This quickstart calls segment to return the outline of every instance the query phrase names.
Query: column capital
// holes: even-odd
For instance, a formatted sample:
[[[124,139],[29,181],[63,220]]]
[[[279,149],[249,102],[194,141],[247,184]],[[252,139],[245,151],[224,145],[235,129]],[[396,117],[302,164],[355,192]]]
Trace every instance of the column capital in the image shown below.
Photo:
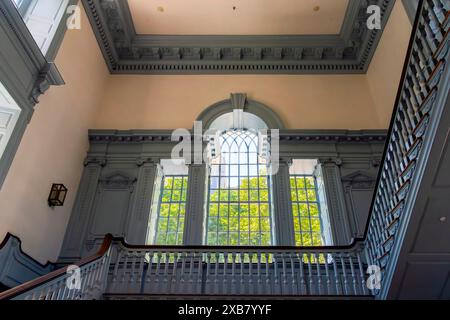
[[[188,164],[188,167],[192,168],[196,168],[209,167],[208,165],[207,167],[207,163],[203,162],[201,164],[199,163],[194,163]]]
[[[292,157],[281,157],[278,159],[280,167],[282,165],[291,166],[293,162],[293,161]]]
[[[107,161],[105,157],[93,157],[89,156],[85,158],[84,163],[83,161],[84,166],[93,165],[97,165],[103,167],[106,165]]]
[[[137,159],[136,160],[136,164],[139,168],[140,167],[146,164],[152,165],[156,165],[158,164],[160,160],[159,158],[149,157],[141,157]]]
[[[326,165],[333,164],[337,166],[341,166],[343,162],[341,158],[337,157],[330,157],[328,158],[319,158],[318,161],[321,164]]]

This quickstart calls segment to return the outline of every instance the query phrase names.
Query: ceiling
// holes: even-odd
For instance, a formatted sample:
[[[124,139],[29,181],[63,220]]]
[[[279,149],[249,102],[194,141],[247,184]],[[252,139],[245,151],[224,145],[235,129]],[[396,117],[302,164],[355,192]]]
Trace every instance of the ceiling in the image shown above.
[[[339,34],[343,23],[349,0],[232,0],[136,0],[128,0],[129,6],[137,34],[186,35],[297,35]]]
[[[353,74],[366,72],[396,0],[202,0],[82,0],[94,32],[111,73],[118,74]],[[367,9],[369,5],[378,5],[381,10],[381,29],[370,30],[365,26],[369,16]]]

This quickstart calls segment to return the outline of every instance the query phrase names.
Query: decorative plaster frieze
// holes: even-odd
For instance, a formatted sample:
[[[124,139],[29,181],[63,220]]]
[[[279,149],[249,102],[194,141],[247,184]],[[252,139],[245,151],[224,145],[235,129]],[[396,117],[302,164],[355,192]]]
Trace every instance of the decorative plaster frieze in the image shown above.
[[[120,0],[83,0],[91,23],[111,73],[134,74],[234,74],[239,73],[256,74],[282,73],[286,74],[341,73],[365,73],[368,67],[394,4],[395,0],[374,0],[368,1],[350,0],[341,33],[336,35],[286,35],[264,36],[206,36],[142,35],[136,34],[127,1]],[[381,12],[382,30],[370,30],[365,26],[369,15],[366,8],[370,5],[379,5]]]
[[[382,131],[358,131],[336,130],[280,130],[279,134],[280,138],[280,142],[287,143],[310,142],[351,143],[384,142],[386,139],[386,132]],[[119,143],[131,143],[135,142],[146,143],[156,143],[167,142],[174,143],[171,139],[172,130],[150,130],[130,131],[91,130],[89,133],[89,141],[97,143],[106,143],[110,142]]]

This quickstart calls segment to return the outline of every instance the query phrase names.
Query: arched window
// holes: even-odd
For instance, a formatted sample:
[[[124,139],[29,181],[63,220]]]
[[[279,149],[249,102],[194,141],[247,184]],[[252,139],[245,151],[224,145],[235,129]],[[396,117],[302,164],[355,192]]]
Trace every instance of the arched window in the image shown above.
[[[209,179],[209,184],[206,232],[206,244],[211,245],[268,245],[272,244],[271,221],[271,195],[270,188],[271,182],[268,173],[268,162],[260,153],[260,135],[258,131],[247,129],[229,129],[221,132],[217,139],[219,151],[216,157],[211,160],[211,169]]]

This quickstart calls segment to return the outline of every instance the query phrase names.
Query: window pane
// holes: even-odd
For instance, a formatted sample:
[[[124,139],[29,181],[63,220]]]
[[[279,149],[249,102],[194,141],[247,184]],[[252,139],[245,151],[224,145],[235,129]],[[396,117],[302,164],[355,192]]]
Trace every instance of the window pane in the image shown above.
[[[220,180],[211,174],[209,181],[209,196],[207,232],[207,244],[212,245],[271,245],[271,231],[270,214],[271,210],[269,180],[266,164],[262,163],[257,153],[258,147],[258,136],[253,132],[246,130],[229,130],[220,135],[221,153],[211,166],[211,173],[220,176]]]
[[[186,200],[187,178],[186,176],[171,176],[167,175],[162,178],[160,197],[158,206],[157,217],[157,226],[155,232],[154,244],[161,245],[171,245],[182,244],[184,225],[185,208]],[[215,212],[213,208],[212,212]]]
[[[296,245],[301,246],[322,246],[322,224],[320,218],[320,210],[319,201],[317,195],[317,191],[316,182],[314,176],[306,175],[291,175],[290,181],[291,189],[291,195],[293,218]]]

